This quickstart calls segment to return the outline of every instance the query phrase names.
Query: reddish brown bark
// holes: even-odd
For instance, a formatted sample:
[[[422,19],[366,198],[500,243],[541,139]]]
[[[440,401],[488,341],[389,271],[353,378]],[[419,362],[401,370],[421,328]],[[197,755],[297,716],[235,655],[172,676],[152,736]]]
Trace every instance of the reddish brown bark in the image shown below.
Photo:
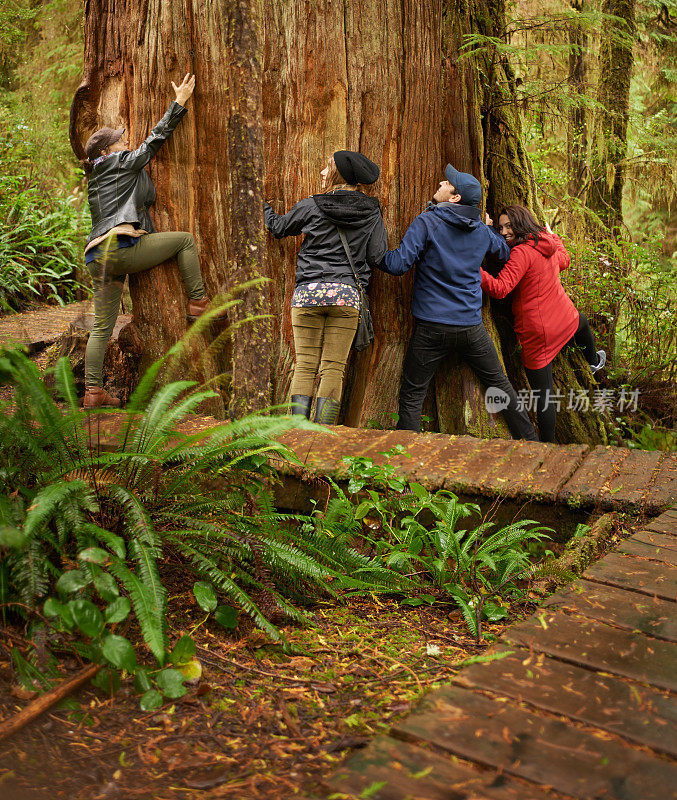
[[[267,197],[277,212],[287,210],[300,199],[319,190],[319,175],[328,155],[341,148],[360,150],[382,166],[377,190],[393,241],[422,209],[439,179],[441,107],[441,57],[442,3],[387,0],[360,4],[352,2],[309,4],[276,0],[265,5],[264,106]],[[370,294],[376,337],[374,346],[351,360],[344,395],[344,413],[347,424],[364,424],[372,418],[388,421],[388,412],[395,411],[401,365],[410,324],[411,275],[401,281],[377,272],[373,277]],[[269,244],[269,269],[275,289],[274,305],[279,311],[277,331],[281,347],[275,393],[279,401],[286,397],[293,365],[293,346],[289,311],[299,239]]]

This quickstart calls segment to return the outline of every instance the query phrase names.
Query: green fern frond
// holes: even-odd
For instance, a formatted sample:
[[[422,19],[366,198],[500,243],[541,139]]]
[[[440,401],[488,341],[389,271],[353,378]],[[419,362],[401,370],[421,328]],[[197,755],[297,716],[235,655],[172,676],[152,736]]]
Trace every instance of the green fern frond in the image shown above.
[[[459,607],[467,627],[469,631],[473,636],[477,637],[478,633],[477,622],[474,609],[462,598],[456,595],[454,596],[454,600]]]
[[[59,504],[68,498],[72,496],[79,500],[80,506],[90,511],[95,511],[98,507],[95,497],[84,481],[77,481],[63,482],[48,485],[37,494],[32,505],[27,512],[23,527],[24,532],[27,537],[33,537],[50,518],[57,513]]]
[[[119,559],[113,558],[108,566],[109,570],[128,593],[146,643],[160,664],[164,664],[166,647],[168,643],[166,617],[163,604],[148,586]]]
[[[190,559],[199,575],[208,579],[224,593],[227,597],[252,618],[256,625],[269,635],[275,641],[286,641],[276,626],[269,622],[259,608],[244,590],[240,587],[216,564],[193,547],[177,539],[173,544]]]

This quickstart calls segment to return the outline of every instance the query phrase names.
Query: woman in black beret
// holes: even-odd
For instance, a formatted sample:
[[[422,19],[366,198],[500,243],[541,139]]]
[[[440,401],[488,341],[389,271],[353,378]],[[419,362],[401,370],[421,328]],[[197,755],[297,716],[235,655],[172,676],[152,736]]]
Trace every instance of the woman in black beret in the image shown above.
[[[346,364],[358,323],[360,303],[358,284],[366,291],[372,270],[383,258],[387,249],[387,236],[379,202],[372,194],[374,184],[379,176],[379,167],[359,152],[340,150],[331,156],[321,174],[321,192],[298,202],[287,214],[278,216],[266,202],[265,221],[267,229],[277,238],[305,234],[297,259],[294,292],[291,305],[296,361],[291,387],[292,413],[309,417],[314,384],[319,372],[319,384],[316,402],[315,422],[335,425],[339,410]]]

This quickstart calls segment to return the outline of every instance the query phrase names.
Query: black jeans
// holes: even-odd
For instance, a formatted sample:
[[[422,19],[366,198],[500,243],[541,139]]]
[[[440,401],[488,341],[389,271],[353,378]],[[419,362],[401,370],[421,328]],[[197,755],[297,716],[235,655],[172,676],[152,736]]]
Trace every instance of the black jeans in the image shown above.
[[[557,405],[557,400],[553,397],[554,389],[552,366],[552,362],[544,367],[537,369],[524,368],[530,387],[535,396],[538,426],[540,440],[544,442],[555,442],[555,436]],[[583,314],[579,312],[579,326],[573,337],[565,346],[575,344],[582,348],[584,357],[589,364],[594,365],[598,363],[598,358],[594,338],[587,319]]]
[[[526,412],[517,410],[517,396],[502,367],[494,344],[482,323],[469,327],[454,326],[417,320],[404,360],[399,402],[399,414],[398,429],[420,431],[422,408],[429,385],[440,362],[450,353],[456,353],[470,366],[484,388],[495,387],[505,392],[509,399],[507,407],[501,411],[503,417],[513,438],[537,440],[536,432]]]

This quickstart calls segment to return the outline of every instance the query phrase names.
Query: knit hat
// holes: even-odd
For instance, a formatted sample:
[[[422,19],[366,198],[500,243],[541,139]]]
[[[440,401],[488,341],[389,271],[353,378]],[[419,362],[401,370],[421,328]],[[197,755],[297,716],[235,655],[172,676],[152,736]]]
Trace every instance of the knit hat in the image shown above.
[[[363,184],[372,184],[378,179],[380,172],[379,167],[372,161],[361,153],[352,151],[342,150],[334,152],[333,156],[335,164],[339,172],[348,185]]]
[[[90,136],[85,145],[84,149],[88,159],[92,161],[100,155],[102,150],[106,149],[119,140],[125,132],[125,128],[115,129],[108,127],[103,127]]]
[[[453,185],[457,192],[461,197],[461,204],[465,205],[478,207],[481,203],[482,199],[482,192],[480,183],[473,175],[456,170],[451,164],[447,164],[444,172],[446,180]]]

